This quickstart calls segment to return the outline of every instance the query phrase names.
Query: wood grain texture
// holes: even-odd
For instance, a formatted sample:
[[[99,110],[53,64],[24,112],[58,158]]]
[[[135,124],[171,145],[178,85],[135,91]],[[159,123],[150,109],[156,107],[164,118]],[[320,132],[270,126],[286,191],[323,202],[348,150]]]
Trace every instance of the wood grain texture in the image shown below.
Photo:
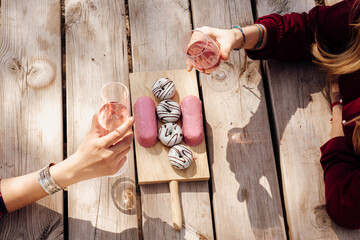
[[[66,53],[67,111],[68,155],[72,154],[77,148],[88,132],[93,114],[99,110],[100,104],[100,87],[108,82],[117,81],[129,86],[127,47],[125,20],[125,6],[124,1],[103,0],[99,1],[75,0],[67,0],[65,4],[66,22]],[[121,208],[120,203],[123,189],[128,185],[132,195],[136,197],[135,188],[135,179],[133,150],[128,154],[129,164],[125,173],[119,177],[110,178],[106,177],[94,179],[77,184],[69,188],[69,239],[138,239],[138,231],[136,209],[128,211]],[[136,198],[132,201],[136,205]]]
[[[208,159],[206,151],[206,144],[205,140],[198,146],[189,146],[193,153],[193,155],[197,159],[185,170],[177,170],[173,168],[168,159],[168,154],[170,147],[165,146],[159,141],[153,146],[149,148],[142,147],[136,140],[135,143],[138,184],[149,184],[169,182],[172,180],[183,181],[194,181],[209,180],[209,176]],[[183,98],[189,95],[193,95],[199,97],[197,81],[195,71],[190,72],[190,73],[185,70],[173,70],[169,71],[143,72],[135,73],[131,73],[130,78],[131,94],[132,104],[134,105],[137,99],[143,96],[148,96],[152,98],[156,104],[155,107],[159,103],[151,91],[153,83],[158,79],[164,77],[168,77],[175,83],[176,89],[176,93],[172,100],[180,103]],[[159,121],[159,127],[161,126],[161,122]]]
[[[208,81],[211,77],[200,74],[207,127],[206,127],[213,193],[213,208],[217,239],[286,239],[279,187],[271,138],[260,66],[260,61],[247,60],[246,72],[243,68],[244,51],[232,51],[230,61],[230,69],[234,74],[236,85],[231,89],[224,92],[219,92],[212,88]],[[245,26],[252,23],[252,18],[250,1],[218,1],[192,0],[192,6],[194,27],[209,26],[223,28],[228,28],[234,25]]]
[[[290,235],[290,239],[359,239],[359,231],[350,231],[339,227],[332,222],[326,213],[325,204],[323,173],[319,160],[321,155],[319,147],[330,139],[331,122],[329,120],[331,116],[330,108],[324,92],[325,77],[316,66],[309,63],[298,62],[293,64],[273,61],[267,61],[266,68],[270,87],[271,103],[273,107],[276,127],[276,134],[279,150],[285,203]],[[271,2],[262,0],[257,3],[257,9],[259,16],[269,14],[271,9],[282,14],[288,13],[293,11],[298,12],[309,11],[314,5],[314,1],[310,0],[302,1],[285,1]]]
[[[133,70],[135,72],[180,69],[185,69],[185,59],[181,51],[180,45],[180,41],[183,34],[191,29],[189,6],[189,2],[186,0],[175,1],[157,0],[146,1],[138,0],[129,0],[129,6]],[[189,239],[201,236],[206,239],[214,239],[213,232],[210,201],[209,196],[209,188],[207,182],[191,182],[187,183],[179,183],[179,187],[183,212],[183,228],[179,233],[172,228],[170,193],[168,184],[163,184],[144,186],[140,186],[143,223],[143,231],[144,239]]]
[[[61,13],[60,0],[37,0],[33,1],[21,0],[16,1],[4,0],[1,3],[0,84],[0,174],[1,178],[15,177],[36,171],[52,162],[60,162],[63,158],[61,75],[61,47],[60,24]],[[31,239],[47,238],[52,239],[61,239],[63,234],[62,208],[63,202],[62,191],[20,210],[10,214],[5,218],[0,220],[0,239],[16,239],[20,238]]]
[[[330,6],[342,1],[343,0],[325,0],[325,5]]]

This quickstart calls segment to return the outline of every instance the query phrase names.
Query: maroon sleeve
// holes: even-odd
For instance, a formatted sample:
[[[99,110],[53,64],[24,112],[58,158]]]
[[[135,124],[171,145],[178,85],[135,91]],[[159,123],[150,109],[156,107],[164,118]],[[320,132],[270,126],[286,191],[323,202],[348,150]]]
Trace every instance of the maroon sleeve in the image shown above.
[[[1,178],[0,180],[0,218],[6,215],[7,215],[7,210],[2,197],[1,188]]]
[[[355,3],[360,4],[360,0],[345,0],[332,6],[318,6],[314,8],[308,13],[293,13],[282,16],[278,14],[273,14],[259,18],[256,22],[264,25],[267,30],[268,36],[266,48],[259,50],[247,51],[249,57],[253,59],[265,59],[272,58],[278,60],[299,60],[303,59],[307,60],[311,60],[311,47],[315,40],[315,35],[322,46],[326,46],[326,50],[332,53],[337,53],[345,50],[346,45],[350,42],[352,36],[352,32],[350,24],[359,14],[358,8],[352,8]]]
[[[354,229],[360,228],[360,162],[359,158],[355,156],[352,147],[347,144],[345,137],[337,137],[331,139],[321,147],[321,164],[324,171],[326,206],[327,211],[330,217],[334,222],[343,227]]]

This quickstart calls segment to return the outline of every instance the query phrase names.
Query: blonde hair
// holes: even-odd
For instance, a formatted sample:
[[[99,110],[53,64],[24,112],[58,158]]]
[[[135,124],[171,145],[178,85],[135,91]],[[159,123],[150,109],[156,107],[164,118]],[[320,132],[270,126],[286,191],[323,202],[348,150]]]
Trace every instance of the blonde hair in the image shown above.
[[[313,43],[312,52],[315,58],[315,62],[319,64],[327,73],[327,82],[330,83],[340,75],[349,74],[360,71],[360,16],[356,23],[350,24],[353,28],[353,34],[352,39],[348,45],[346,50],[342,52],[337,54],[333,54],[328,52],[321,47],[318,41],[314,44]],[[352,140],[355,154],[360,156],[360,116],[358,116],[347,122],[347,124],[355,122],[355,127],[353,133]],[[358,0],[354,5],[350,13],[350,16],[355,13],[358,13],[360,10],[360,1]]]
[[[358,155],[360,155],[360,116],[358,116],[354,118],[346,123],[347,124],[351,124],[349,123],[355,122],[355,126],[352,137],[352,140],[355,154]]]
[[[340,75],[353,73],[360,70],[360,23],[355,23],[357,24],[352,24],[354,32],[352,41],[349,44],[348,48],[344,51],[338,54],[333,54],[328,52],[322,48],[321,48],[319,43],[317,41],[313,46],[312,53],[316,59],[315,62],[322,66],[328,73],[330,80],[339,75]]]

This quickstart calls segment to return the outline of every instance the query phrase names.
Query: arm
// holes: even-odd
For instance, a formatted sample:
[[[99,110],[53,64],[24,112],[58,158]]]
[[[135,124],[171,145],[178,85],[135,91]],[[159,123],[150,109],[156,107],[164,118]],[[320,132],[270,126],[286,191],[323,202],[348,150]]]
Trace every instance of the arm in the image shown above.
[[[344,51],[352,36],[352,29],[350,25],[359,15],[359,11],[353,11],[353,4],[360,4],[358,0],[345,0],[331,6],[318,6],[309,11],[309,13],[293,13],[284,15],[272,14],[260,18],[254,23],[263,25],[265,30],[263,43],[260,48],[253,50],[259,40],[258,28],[252,25],[248,26],[242,28],[246,38],[246,42],[243,48],[247,50],[248,56],[253,59],[267,59],[272,58],[278,60],[292,61],[304,59],[311,60],[311,49],[312,45],[315,41],[315,35],[322,46],[326,46],[326,49],[332,53],[338,53]],[[206,27],[199,28],[218,42],[220,46],[221,54],[222,59],[227,60],[231,51],[243,45],[244,39],[239,29],[221,29]],[[187,63],[187,69],[191,70],[192,66]]]
[[[331,139],[321,147],[322,156],[321,157],[321,163],[324,173],[326,208],[328,213],[332,220],[340,226],[353,229],[360,228],[360,208],[359,204],[360,200],[360,193],[359,189],[360,183],[360,163],[358,158],[354,154],[354,152],[347,143],[345,137],[336,137]]]
[[[311,51],[312,45],[315,41],[315,34],[319,43],[328,51],[332,53],[342,52],[352,37],[352,32],[350,24],[358,14],[352,11],[354,4],[360,4],[355,0],[344,0],[332,6],[317,6],[310,10],[309,13],[296,13],[286,14],[282,16],[278,14],[273,14],[259,18],[256,22],[264,25],[268,32],[267,39],[267,46],[261,51],[248,51],[249,58],[258,59],[266,59],[271,58],[279,60],[302,60],[300,59],[310,60],[312,56]]]
[[[333,116],[331,132],[331,138],[344,136],[344,134],[342,122],[342,117],[343,105],[341,104],[337,104],[339,105],[335,105],[332,109],[332,116]],[[339,88],[338,80],[337,79],[331,84],[330,91],[330,98],[332,103],[338,102],[341,100],[341,96]]]
[[[333,117],[331,131],[331,138],[344,136],[344,133],[342,123],[342,114],[343,106],[341,105],[337,105],[333,107]]]
[[[115,174],[121,167],[124,163],[126,159],[126,155],[129,151],[133,136],[131,129],[133,122],[133,118],[129,118],[125,123],[116,130],[103,137],[101,128],[98,123],[96,115],[93,118],[92,125],[89,133],[76,152],[67,159],[55,165],[50,168],[50,173],[55,182],[61,187],[64,188],[78,182],[97,177]],[[7,211],[11,212],[30,204],[48,195],[39,183],[37,176],[38,171],[22,176],[6,179],[2,179],[1,184],[1,191]]]
[[[342,123],[342,114],[343,106],[339,104],[333,107],[333,117],[331,133],[331,139],[321,147],[322,156],[321,157],[321,162],[324,172],[326,206],[328,213],[332,220],[341,226],[348,228],[360,228],[360,217],[359,213],[360,209],[359,205],[360,197],[360,191],[358,191],[360,184],[360,161],[354,154],[354,150],[348,144],[344,135]],[[333,103],[339,101],[341,98],[337,81],[331,84],[330,93],[330,98]]]

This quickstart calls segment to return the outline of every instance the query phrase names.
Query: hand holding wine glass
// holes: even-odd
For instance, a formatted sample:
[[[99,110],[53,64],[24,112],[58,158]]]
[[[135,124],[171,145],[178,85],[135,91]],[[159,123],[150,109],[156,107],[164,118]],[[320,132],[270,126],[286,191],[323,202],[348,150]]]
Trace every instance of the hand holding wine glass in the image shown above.
[[[46,187],[55,185],[59,186],[59,190],[85,180],[114,174],[125,162],[127,153],[130,151],[133,138],[133,134],[131,130],[134,120],[131,116],[117,130],[112,132],[105,136],[102,136],[102,129],[98,122],[98,115],[94,114],[90,130],[86,137],[82,142],[76,152],[63,161],[56,164],[52,163],[48,171],[48,176],[54,182]],[[2,195],[8,212],[12,212],[36,201],[48,195],[49,194],[38,181],[40,170],[24,175],[6,179],[2,179],[1,184]],[[125,207],[130,208],[134,201],[130,198],[134,192],[132,188],[127,187],[124,196],[127,201]]]
[[[76,172],[71,179],[71,184],[64,184],[65,187],[72,184],[78,182],[97,177],[105,176],[114,174],[117,170],[122,168],[127,159],[127,154],[130,150],[130,146],[133,140],[133,134],[131,130],[134,120],[132,117],[128,118],[121,126],[114,131],[104,136],[102,133],[102,128],[99,124],[98,119],[98,114],[95,114],[93,118],[91,128],[88,134],[75,153],[68,158],[67,160],[55,165],[51,168],[53,171],[63,163],[70,163],[69,172]],[[54,179],[58,179],[56,174],[54,173]],[[58,183],[62,185],[61,182]]]
[[[225,61],[229,59],[230,52],[234,49],[238,49],[242,48],[250,50],[261,50],[266,46],[267,40],[267,32],[265,27],[260,24],[254,24],[242,28],[235,26],[231,29],[222,29],[207,27],[198,28],[186,34],[183,38],[181,44],[183,52],[186,54],[186,62],[187,70],[190,71],[194,67],[201,72],[208,74],[212,72],[211,77],[206,78],[211,88],[216,91],[226,91],[231,89],[237,81],[238,75],[234,73],[234,68],[232,64]],[[219,56],[218,62],[211,65],[208,56]],[[201,32],[203,35],[202,40],[198,41],[200,34]],[[208,44],[198,44],[201,42],[205,42]],[[207,62],[207,66],[201,63],[203,62]],[[197,49],[192,45],[198,45]],[[214,50],[216,46],[219,50]],[[213,52],[213,54],[208,54],[208,52]],[[194,52],[192,49],[198,50]]]
[[[242,36],[238,36],[242,39],[236,39],[235,32],[227,29],[224,29],[212,28],[205,26],[203,27],[196,29],[206,34],[212,39],[216,42],[219,47],[221,60],[227,61],[229,59],[230,53],[236,46],[238,43],[243,41]],[[186,62],[187,70],[191,71],[194,66],[187,58]]]
[[[183,51],[186,55],[186,60],[188,72],[194,67],[201,72],[208,74],[211,73],[211,77],[207,78],[209,85],[213,90],[218,91],[226,91],[231,89],[235,85],[236,81],[233,69],[229,63],[225,63],[220,60],[229,58],[228,51],[221,51],[221,47],[220,44],[200,29],[196,29],[186,33],[181,42],[181,46]]]
[[[123,84],[118,82],[110,82],[103,86],[100,92],[101,98],[100,109],[98,115],[98,121],[101,126],[105,129],[106,133],[110,133],[115,130],[119,127],[129,118],[130,104],[129,91],[127,87]],[[122,174],[126,170],[127,166],[127,160],[122,167],[114,176],[118,176]]]

